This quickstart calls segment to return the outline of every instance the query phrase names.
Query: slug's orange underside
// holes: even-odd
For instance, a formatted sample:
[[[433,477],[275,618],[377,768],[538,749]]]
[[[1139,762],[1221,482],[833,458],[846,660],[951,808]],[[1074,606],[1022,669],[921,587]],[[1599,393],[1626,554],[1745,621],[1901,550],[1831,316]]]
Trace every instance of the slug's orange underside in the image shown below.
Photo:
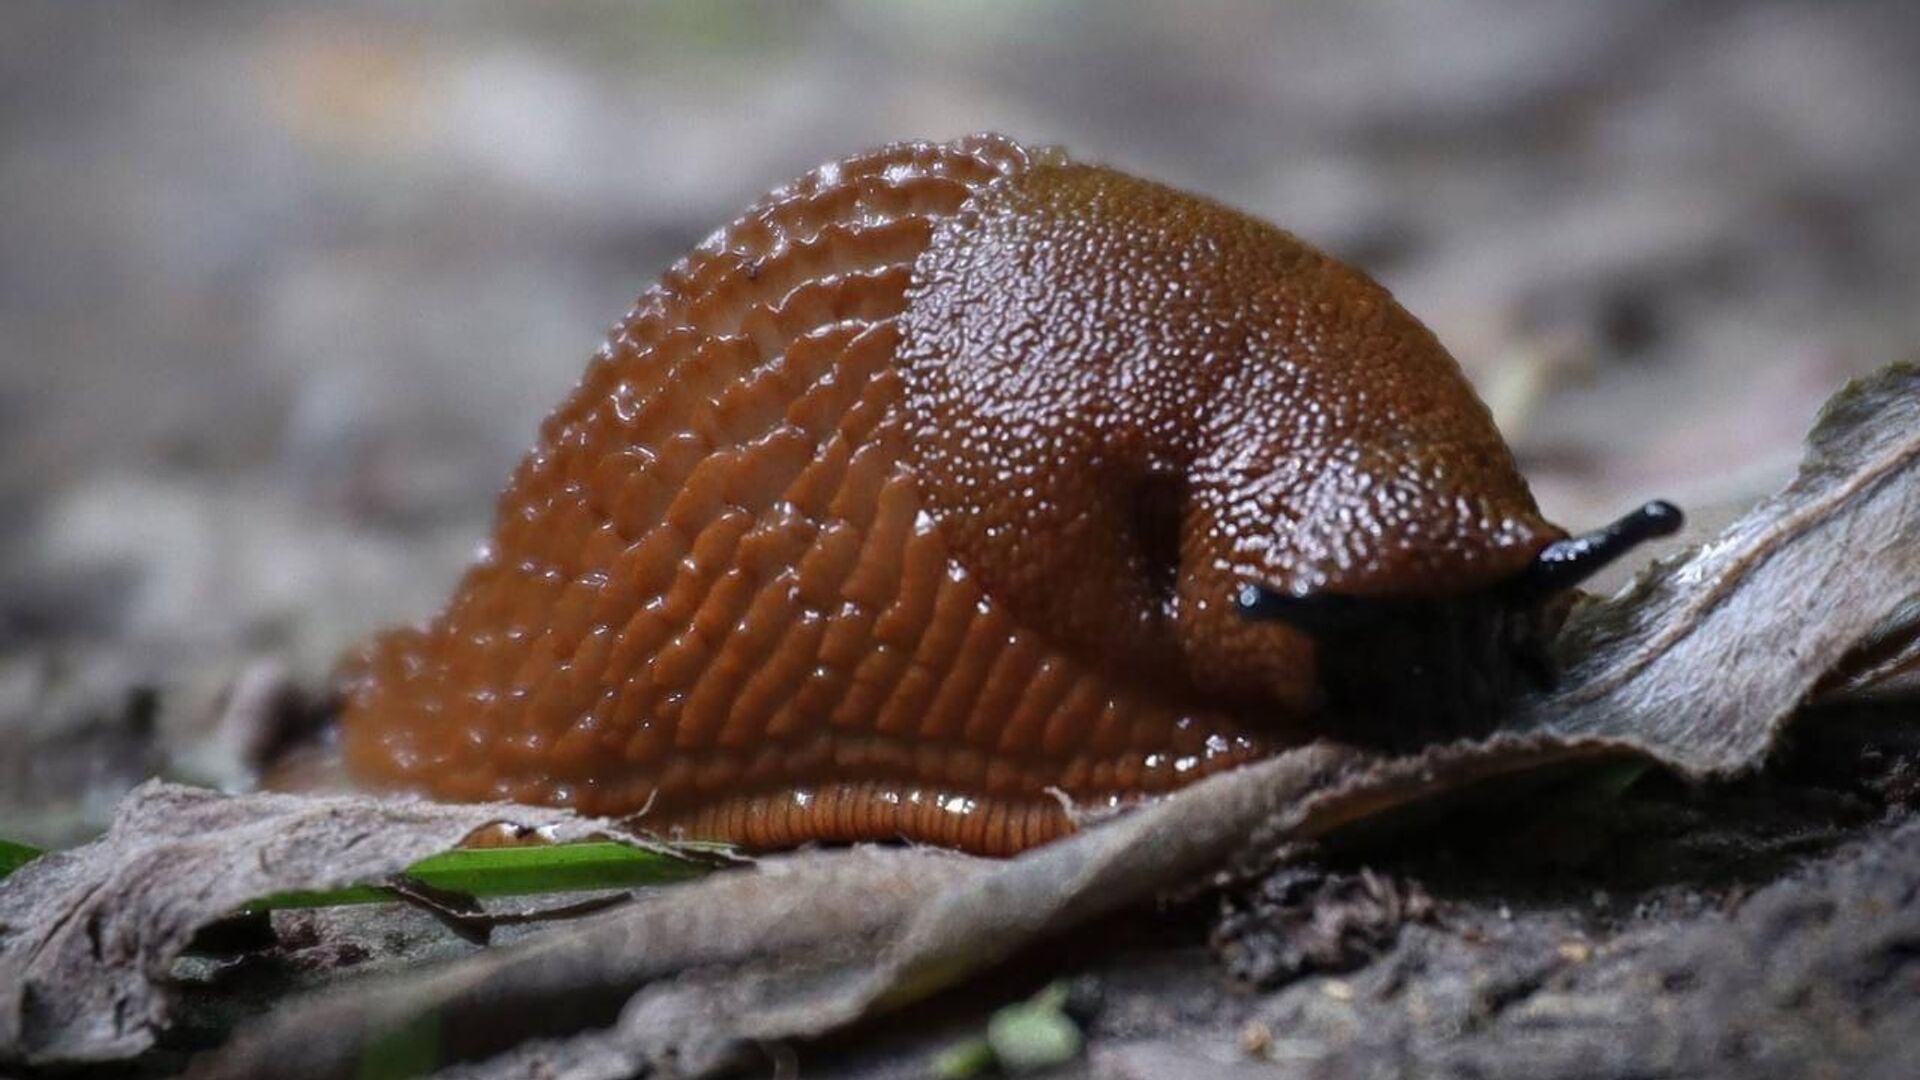
[[[628,317],[539,435],[500,499],[495,534],[442,613],[424,627],[388,632],[345,668],[347,767],[366,782],[454,799],[508,799],[639,818],[638,827],[766,847],[899,836],[986,853],[1011,853],[1069,830],[1065,802],[1101,807],[1153,795],[1307,737],[1313,711],[1313,645],[1299,634],[1230,617],[1235,583],[1336,585],[1357,594],[1472,588],[1510,573],[1551,537],[1483,409],[1447,355],[1377,285],[1279,231],[1200,199],[987,136],[949,145],[901,145],[827,167],[773,194],[670,270]]]

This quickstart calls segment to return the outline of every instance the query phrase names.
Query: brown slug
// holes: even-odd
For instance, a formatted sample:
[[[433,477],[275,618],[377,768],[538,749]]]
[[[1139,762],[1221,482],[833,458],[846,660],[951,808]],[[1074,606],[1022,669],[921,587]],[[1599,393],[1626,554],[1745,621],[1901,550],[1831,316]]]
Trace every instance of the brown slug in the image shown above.
[[[502,493],[492,540],[431,624],[388,632],[345,668],[344,759],[361,781],[453,799],[506,799],[641,817],[637,826],[759,847],[900,837],[987,853],[1012,853],[1072,829],[1066,803],[1104,807],[1162,793],[1226,767],[1322,736],[1399,748],[1486,730],[1518,676],[1539,677],[1566,590],[1628,545],[1678,525],[1678,511],[1656,502],[1596,535],[1574,539],[1544,520],[1486,409],[1436,338],[1370,279],[1280,230],[1200,197],[992,136],[896,146],[829,165],[771,194],[668,271],[619,325]]]

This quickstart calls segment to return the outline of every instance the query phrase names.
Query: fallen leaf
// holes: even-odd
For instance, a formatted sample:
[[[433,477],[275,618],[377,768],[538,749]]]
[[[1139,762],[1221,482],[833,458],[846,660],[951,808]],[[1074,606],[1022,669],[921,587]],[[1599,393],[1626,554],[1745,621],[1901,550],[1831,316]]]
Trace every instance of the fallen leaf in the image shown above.
[[[1655,566],[1610,601],[1578,611],[1557,646],[1569,669],[1563,690],[1533,703],[1519,726],[1567,737],[1595,736],[1643,750],[1673,769],[1693,775],[1725,774],[1757,766],[1791,714],[1848,655],[1920,595],[1920,368],[1903,363],[1847,386],[1826,405],[1810,437],[1807,457],[1793,482],[1695,552]]]
[[[149,1048],[167,1016],[163,984],[170,964],[201,927],[268,893],[324,890],[384,880],[425,856],[454,847],[468,834],[498,821],[548,830],[556,841],[613,833],[613,826],[560,811],[496,804],[462,806],[346,797],[320,798],[265,794],[237,797],[152,781],[129,794],[104,838],[71,851],[47,853],[15,871],[0,886],[0,1061],[55,1062],[107,1061],[131,1057]]]

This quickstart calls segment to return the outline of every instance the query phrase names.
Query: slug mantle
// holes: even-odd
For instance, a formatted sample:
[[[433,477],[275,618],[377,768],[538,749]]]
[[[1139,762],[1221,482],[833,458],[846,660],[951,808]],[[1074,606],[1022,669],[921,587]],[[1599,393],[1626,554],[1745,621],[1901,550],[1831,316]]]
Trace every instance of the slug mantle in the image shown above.
[[[1315,737],[1406,745],[1483,728],[1517,677],[1536,677],[1554,596],[1619,544],[1579,546],[1541,516],[1485,408],[1435,337],[1370,279],[1282,231],[1205,199],[990,135],[944,144],[901,144],[832,164],[775,191],[670,269],[628,315],[542,430],[501,496],[493,539],[431,623],[388,632],[343,666],[345,761],[363,782],[459,800],[505,799],[640,817],[637,826],[759,847],[900,837],[989,853],[1014,853],[1072,828],[1061,798],[1096,807],[1135,801]],[[1514,586],[1544,565],[1555,566],[1550,590]]]

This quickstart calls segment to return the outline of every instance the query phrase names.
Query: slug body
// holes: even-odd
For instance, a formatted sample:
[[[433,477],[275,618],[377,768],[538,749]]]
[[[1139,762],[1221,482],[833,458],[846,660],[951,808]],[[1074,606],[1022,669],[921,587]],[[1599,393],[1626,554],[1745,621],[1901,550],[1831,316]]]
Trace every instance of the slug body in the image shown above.
[[[1565,533],[1544,521],[1485,409],[1438,341],[1373,281],[1268,224],[1166,187],[982,135],[948,145],[900,145],[826,167],[774,193],[671,269],[625,320],[542,431],[499,501],[496,533],[437,619],[384,635],[348,668],[342,739],[349,771],[368,782],[451,798],[553,803],[752,847],[902,837],[989,853],[1014,852],[1072,828],[1061,798],[1098,807],[1140,799],[1318,735],[1397,743],[1458,734],[1475,726],[1550,623],[1541,604],[1500,593]]]

